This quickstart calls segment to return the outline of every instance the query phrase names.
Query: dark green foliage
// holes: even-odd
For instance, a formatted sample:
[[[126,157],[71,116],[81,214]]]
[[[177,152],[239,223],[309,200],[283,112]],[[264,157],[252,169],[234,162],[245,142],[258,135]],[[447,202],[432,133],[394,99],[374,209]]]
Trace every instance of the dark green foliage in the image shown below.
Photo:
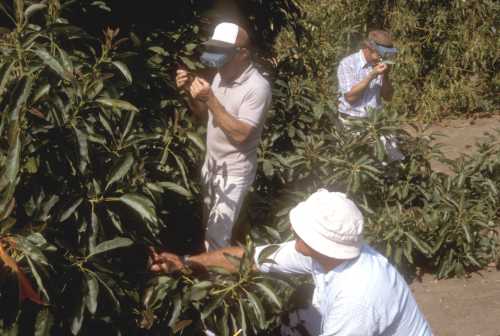
[[[274,335],[282,313],[295,307],[293,291],[308,279],[284,279],[253,273],[251,267],[255,243],[246,239],[243,260],[230,259],[240,268],[234,275],[217,268],[196,276],[188,272],[153,278],[147,270],[147,246],[162,247],[177,253],[196,253],[202,249],[198,176],[204,149],[203,127],[192,122],[183,99],[174,86],[175,69],[180,66],[205,74],[197,58],[199,39],[207,34],[208,26],[199,18],[213,3],[186,1],[177,7],[168,6],[168,20],[132,21],[123,18],[119,1],[16,1],[0,3],[0,10],[10,22],[0,32],[0,247],[0,308],[0,330],[3,335],[45,335],[92,334],[121,335],[166,334],[199,335],[205,327],[221,335]],[[359,25],[348,31],[339,22],[336,48],[314,48],[317,24],[300,14],[294,1],[237,1],[247,19],[246,24],[255,31],[261,51],[257,59],[273,73],[274,101],[260,149],[258,177],[241,220],[252,226],[251,236],[255,242],[278,242],[290,237],[288,209],[320,186],[348,193],[361,206],[367,219],[367,239],[406,271],[412,272],[416,266],[425,267],[439,277],[458,275],[479,268],[497,258],[496,230],[499,224],[500,154],[497,137],[492,135],[483,141],[477,154],[448,163],[455,173],[449,176],[431,171],[429,160],[447,161],[418,126],[413,136],[400,128],[394,107],[354,126],[352,132],[336,127],[336,97],[322,79],[327,78],[341,54],[348,53],[349,34],[366,30],[357,16],[376,11],[372,3],[361,6],[344,19]],[[378,138],[383,134],[399,134],[407,159],[401,163],[381,164],[386,159]],[[277,59],[271,59],[273,41],[284,26],[290,28],[302,46],[282,48]],[[474,64],[481,69],[492,61],[488,57]],[[415,76],[410,70],[402,67],[398,76]],[[406,87],[401,94],[419,98]],[[374,16],[372,23],[383,22],[384,16]],[[431,57],[422,56],[426,62],[438,62]],[[145,9],[137,14],[149,17]],[[116,28],[103,29],[108,23]]]
[[[431,0],[407,1],[380,0],[374,1],[322,1],[312,0],[300,2],[306,15],[301,20],[305,36],[296,43],[294,31],[284,35],[278,41],[279,58],[286,58],[301,69],[313,83],[316,91],[327,97],[335,95],[337,86],[336,71],[338,63],[342,58],[355,51],[369,29],[386,29],[392,32],[400,52],[391,71],[396,90],[390,108],[409,118],[430,121],[452,116],[462,116],[477,113],[487,115],[498,111],[498,54],[499,46],[497,17],[500,7],[499,2],[486,0],[476,1],[435,1]]]

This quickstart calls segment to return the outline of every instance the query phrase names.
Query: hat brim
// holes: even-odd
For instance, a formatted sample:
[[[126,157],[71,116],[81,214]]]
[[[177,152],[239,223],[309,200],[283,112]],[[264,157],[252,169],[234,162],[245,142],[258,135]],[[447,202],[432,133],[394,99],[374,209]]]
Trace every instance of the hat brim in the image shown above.
[[[235,45],[230,43],[218,40],[211,39],[201,44],[203,44],[206,47],[218,48],[223,49],[232,49],[236,46]]]
[[[376,44],[376,48],[378,53],[382,55],[393,55],[397,53],[397,48],[391,47],[386,47],[379,44]]]
[[[227,53],[223,53],[211,52],[204,51],[201,56],[200,59],[202,63],[209,67],[219,68],[223,66],[229,61],[230,57]]]
[[[321,254],[331,258],[340,259],[352,259],[358,257],[360,253],[362,245],[362,240],[354,243],[342,242],[343,243],[336,242],[323,236],[314,230],[311,230],[311,221],[315,219],[311,214],[311,210],[307,208],[306,203],[302,202],[291,210],[289,216],[292,227],[296,234],[311,248]]]

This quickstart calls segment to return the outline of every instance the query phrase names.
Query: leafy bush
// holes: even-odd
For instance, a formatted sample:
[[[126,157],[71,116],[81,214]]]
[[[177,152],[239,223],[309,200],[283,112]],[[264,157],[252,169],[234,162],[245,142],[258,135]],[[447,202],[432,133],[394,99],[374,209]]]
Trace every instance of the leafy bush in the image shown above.
[[[147,271],[145,246],[161,246],[178,253],[195,253],[201,249],[198,172],[203,153],[202,128],[190,120],[186,106],[174,86],[173,74],[179,63],[195,71],[204,71],[195,60],[200,33],[204,28],[198,15],[209,6],[205,3],[185,2],[164,26],[105,29],[104,36],[96,37],[91,28],[72,25],[80,13],[93,13],[96,6],[109,10],[117,7],[113,1],[80,2],[78,10],[65,1],[40,2],[15,0],[13,12],[2,2],[0,9],[12,17],[13,27],[1,31],[0,88],[0,192],[0,307],[0,329],[5,335],[56,335],[102,333],[114,335],[175,334],[199,335],[205,327],[223,335],[275,335],[282,314],[296,306],[293,299],[297,284],[307,283],[307,279],[282,279],[250,272],[253,240],[245,240],[246,253],[242,260],[233,260],[240,270],[234,275],[215,268],[200,274],[185,273],[152,278]],[[242,220],[251,223],[254,242],[275,242],[290,237],[287,210],[312,191],[322,186],[346,192],[359,203],[367,219],[367,239],[410,273],[417,266],[425,266],[439,277],[452,276],[480,267],[497,258],[496,230],[499,223],[500,153],[494,135],[483,142],[477,154],[447,163],[456,173],[449,176],[431,171],[429,160],[447,161],[419,127],[415,137],[399,127],[400,121],[392,108],[354,126],[352,132],[336,127],[336,98],[324,87],[320,91],[313,75],[328,76],[312,58],[312,51],[291,49],[273,61],[269,54],[262,53],[273,68],[274,101],[260,149],[258,177]],[[295,21],[298,14],[293,1],[240,2],[252,19],[249,24],[265,37],[260,45],[269,46],[282,26],[290,23],[299,38],[313,29],[304,21]],[[384,165],[385,155],[380,145],[379,134],[399,134],[408,160]],[[322,57],[336,57],[337,53],[325,53]],[[367,4],[363,11],[375,10]],[[261,8],[262,16],[254,15]]]
[[[497,112],[498,101],[495,95],[499,83],[498,70],[498,42],[496,27],[496,15],[499,10],[499,3],[492,1],[437,1],[425,0],[409,2],[379,0],[375,1],[301,1],[305,14],[301,20],[304,38],[296,40],[294,31],[284,32],[278,41],[278,57],[290,59],[293,63],[300,66],[312,81],[317,92],[328,98],[337,93],[336,69],[341,59],[356,50],[369,29],[385,28],[393,33],[399,52],[392,74],[395,87],[395,95],[389,107],[401,115],[426,121],[436,120],[451,116],[455,117],[478,113],[484,115]]]

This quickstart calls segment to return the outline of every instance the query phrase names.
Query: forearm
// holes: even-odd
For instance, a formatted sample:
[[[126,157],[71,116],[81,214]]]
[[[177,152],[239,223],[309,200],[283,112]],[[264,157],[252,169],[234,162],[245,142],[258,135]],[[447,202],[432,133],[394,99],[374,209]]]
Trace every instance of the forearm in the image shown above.
[[[252,130],[252,126],[244,122],[239,120],[226,111],[224,107],[213,94],[207,99],[207,105],[211,112],[216,123],[229,138],[233,141],[237,143],[243,143],[247,139],[249,135]]]
[[[388,73],[387,72],[384,76],[382,83],[381,91],[381,95],[384,100],[389,101],[392,99],[394,91],[392,84],[392,81],[391,81]]]
[[[195,266],[210,267],[220,267],[225,269],[231,272],[237,272],[238,270],[228,259],[225,255],[231,255],[238,258],[242,258],[244,253],[244,249],[240,247],[229,247],[221,249],[211,252],[204,253],[197,255],[189,257],[189,263]]]
[[[197,99],[193,99],[189,94],[188,97],[187,102],[190,109],[196,117],[204,121],[207,117],[208,112],[208,108],[206,103]]]
[[[350,91],[345,94],[344,96],[347,101],[351,104],[352,104],[359,100],[363,95],[364,91],[368,88],[370,83],[373,78],[371,75],[369,75],[353,86]]]

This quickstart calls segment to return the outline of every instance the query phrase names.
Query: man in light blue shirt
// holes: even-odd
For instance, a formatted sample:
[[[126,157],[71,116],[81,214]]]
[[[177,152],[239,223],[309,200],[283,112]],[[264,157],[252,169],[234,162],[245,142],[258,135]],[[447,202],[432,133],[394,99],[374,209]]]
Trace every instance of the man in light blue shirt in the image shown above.
[[[389,32],[382,30],[374,30],[369,32],[368,36],[363,42],[360,50],[342,59],[337,70],[339,97],[338,111],[340,124],[348,128],[351,120],[368,117],[371,113],[375,113],[382,108],[382,100],[391,101],[394,91],[390,77],[391,59],[398,51],[393,45],[392,37]],[[404,160],[404,155],[399,151],[396,138],[392,136],[381,136],[380,139],[384,145],[389,161],[397,161]]]
[[[262,272],[275,272],[291,274],[311,274],[315,284],[311,310],[317,312],[320,317],[317,324],[310,327],[311,335],[376,336],[428,336],[432,335],[429,325],[421,313],[411,292],[405,281],[387,259],[363,242],[363,217],[356,205],[343,194],[320,189],[290,211],[290,220],[296,239],[280,245],[267,259],[273,262],[258,263],[259,256],[268,246],[261,246],[256,249],[255,267]],[[171,272],[192,264],[223,267],[234,271],[234,265],[226,259],[225,253],[240,257],[244,254],[241,247],[232,247],[185,258],[168,253],[152,252],[151,272]]]

